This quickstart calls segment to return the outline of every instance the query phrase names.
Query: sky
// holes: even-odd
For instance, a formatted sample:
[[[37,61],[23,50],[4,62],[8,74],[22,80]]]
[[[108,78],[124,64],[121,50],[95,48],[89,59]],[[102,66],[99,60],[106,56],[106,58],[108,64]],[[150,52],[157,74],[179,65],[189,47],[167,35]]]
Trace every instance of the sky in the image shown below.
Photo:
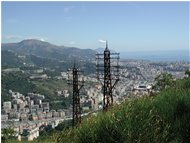
[[[103,41],[107,40],[110,48],[117,51],[153,51],[189,49],[189,2],[132,2],[127,1],[113,2],[69,2],[65,1],[53,2],[17,2],[5,1],[1,3],[1,26],[2,30],[1,37],[2,43],[20,42],[24,39],[37,39],[49,42],[56,45],[62,45],[76,47],[84,49],[95,49],[101,47],[105,47]]]

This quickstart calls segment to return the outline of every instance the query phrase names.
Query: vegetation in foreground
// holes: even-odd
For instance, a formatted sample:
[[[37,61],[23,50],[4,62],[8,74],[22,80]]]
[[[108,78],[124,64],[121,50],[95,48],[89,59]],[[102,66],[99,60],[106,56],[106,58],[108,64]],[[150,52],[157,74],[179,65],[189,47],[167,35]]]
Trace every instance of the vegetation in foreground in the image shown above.
[[[190,142],[190,82],[190,78],[186,78],[184,79],[175,81],[175,82],[164,87],[162,91],[151,97],[145,97],[137,99],[133,99],[125,102],[120,105],[113,106],[110,110],[105,113],[99,113],[97,116],[93,115],[84,119],[82,123],[78,127],[73,129],[68,127],[64,129],[60,132],[55,130],[49,134],[41,137],[33,142],[44,143],[61,143],[65,142],[67,143],[71,142],[76,143],[98,143],[96,142],[105,143],[116,142],[120,143],[145,142],[161,142],[186,143]]]
[[[136,142],[174,142],[179,143],[190,142],[190,78],[185,79],[176,81],[171,87],[164,89],[156,95],[151,97],[145,97],[128,101],[120,105],[115,105],[110,110],[105,113],[100,113],[96,116],[92,115],[84,120],[81,125],[74,129],[70,128],[65,130],[61,132],[55,132],[50,135],[52,136],[36,141],[37,142],[56,142],[61,143],[65,142],[88,143],[90,142],[93,143],[102,142],[100,143],[117,142],[121,143],[123,142],[127,143]]]

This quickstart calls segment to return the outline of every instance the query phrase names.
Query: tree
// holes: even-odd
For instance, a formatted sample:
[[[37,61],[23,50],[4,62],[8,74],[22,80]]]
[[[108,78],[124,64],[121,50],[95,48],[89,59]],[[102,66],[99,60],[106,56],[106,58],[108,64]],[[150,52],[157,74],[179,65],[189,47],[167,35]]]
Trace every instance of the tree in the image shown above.
[[[186,74],[189,78],[190,76],[190,70],[186,70],[185,72],[185,76]]]
[[[174,80],[171,74],[167,73],[162,73],[156,77],[155,80],[156,84],[155,82],[155,88],[159,90],[165,89],[172,86],[174,82]]]
[[[8,143],[8,140],[9,138],[14,136],[15,132],[12,128],[8,127],[10,128],[4,128],[1,133],[2,133],[1,136],[2,143]]]

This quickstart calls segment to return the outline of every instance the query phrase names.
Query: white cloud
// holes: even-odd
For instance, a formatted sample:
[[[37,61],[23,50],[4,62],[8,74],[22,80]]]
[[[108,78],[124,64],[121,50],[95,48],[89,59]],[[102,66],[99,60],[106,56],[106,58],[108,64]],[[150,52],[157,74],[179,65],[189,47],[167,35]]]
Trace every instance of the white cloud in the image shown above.
[[[24,39],[36,39],[44,42],[45,41],[48,39],[46,38],[33,36],[31,36],[27,38]]]
[[[22,38],[22,36],[16,35],[3,35],[2,38],[5,39],[18,39]]]
[[[100,43],[106,43],[106,40],[100,40],[102,39],[98,40]]]
[[[40,41],[45,41],[45,39],[41,38]]]
[[[66,7],[62,10],[64,10],[64,13],[68,13],[70,9],[68,8],[70,7]]]
[[[69,44],[72,45],[76,44],[75,41],[70,41]]]
[[[65,12],[63,13],[68,13],[72,11],[75,7],[73,6],[66,6],[68,7],[64,7],[63,11]]]
[[[41,41],[45,41],[48,39],[46,38],[36,36],[22,37],[24,36],[15,35],[9,34],[11,35],[2,35],[2,39],[7,40],[14,40],[19,39],[17,40],[22,39],[20,40],[25,39],[36,39]]]

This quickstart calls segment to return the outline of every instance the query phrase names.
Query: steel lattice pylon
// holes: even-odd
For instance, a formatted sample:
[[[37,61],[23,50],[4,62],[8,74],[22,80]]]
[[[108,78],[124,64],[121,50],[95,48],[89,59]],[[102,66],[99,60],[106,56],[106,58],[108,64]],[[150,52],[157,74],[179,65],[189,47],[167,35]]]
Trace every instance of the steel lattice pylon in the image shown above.
[[[83,77],[82,80],[79,80],[79,76],[80,76],[82,71],[80,69],[76,68],[75,63],[74,66],[72,70],[68,69],[68,84],[72,84],[73,86],[73,124],[72,122],[73,127],[77,125],[77,124],[81,122],[81,115],[80,100],[80,90],[84,85],[84,81]],[[70,76],[72,76],[72,78],[70,81]]]
[[[112,93],[113,89],[118,81],[119,81],[119,53],[111,53],[109,49],[108,50],[107,40],[106,42],[106,47],[104,53],[102,54],[97,53],[96,55],[97,65],[96,63],[97,71],[97,79],[101,82],[103,90],[103,110],[105,110],[110,106],[113,104],[113,97]],[[115,63],[113,62],[114,58],[116,60]],[[112,56],[114,55],[115,57]],[[102,61],[103,63],[100,62]]]

